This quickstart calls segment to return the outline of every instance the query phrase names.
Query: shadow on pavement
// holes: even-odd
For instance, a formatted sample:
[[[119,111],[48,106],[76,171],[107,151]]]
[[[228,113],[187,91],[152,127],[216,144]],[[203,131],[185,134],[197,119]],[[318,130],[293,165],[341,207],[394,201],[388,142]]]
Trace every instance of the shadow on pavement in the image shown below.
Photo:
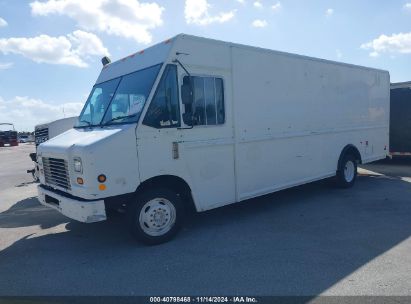
[[[0,213],[0,228],[13,228],[26,227],[36,225],[40,225],[41,229],[47,229],[68,221],[66,218],[60,215],[54,211],[41,205],[36,197],[30,197],[23,200],[19,201],[10,208],[4,212]]]
[[[194,215],[187,222],[185,227],[172,242],[148,248],[135,242],[125,228],[123,215],[118,214],[104,223],[86,224],[71,221],[65,226],[68,231],[21,239],[0,252],[0,276],[7,279],[0,283],[0,295],[189,295],[318,295],[364,265],[411,236],[411,205],[409,201],[411,194],[410,184],[399,179],[389,179],[383,176],[359,176],[357,185],[352,189],[343,190],[325,187],[323,182],[309,184],[233,205]],[[0,215],[0,228],[17,227],[38,224],[44,228],[68,221],[56,212],[39,207],[32,198],[20,202],[14,207]]]
[[[388,176],[396,178],[407,177],[411,177],[411,157],[395,157],[392,159],[387,159],[372,163],[360,166],[366,169],[372,171]]]
[[[28,182],[24,182],[17,185],[14,187],[25,187],[29,185],[37,183],[36,181],[32,181]]]

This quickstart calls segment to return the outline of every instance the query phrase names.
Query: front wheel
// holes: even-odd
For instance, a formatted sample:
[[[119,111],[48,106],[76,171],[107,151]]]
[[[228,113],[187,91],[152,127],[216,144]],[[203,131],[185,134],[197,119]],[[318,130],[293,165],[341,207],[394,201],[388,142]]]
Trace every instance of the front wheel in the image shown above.
[[[146,244],[151,245],[160,244],[168,241],[173,238],[181,226],[184,215],[184,209],[180,197],[173,191],[166,189],[150,189],[135,197],[135,201],[130,204],[128,210],[129,228],[136,239]]]
[[[349,154],[346,154],[340,163],[337,172],[337,185],[342,188],[348,188],[353,186],[355,182],[357,175],[357,161],[353,155]]]

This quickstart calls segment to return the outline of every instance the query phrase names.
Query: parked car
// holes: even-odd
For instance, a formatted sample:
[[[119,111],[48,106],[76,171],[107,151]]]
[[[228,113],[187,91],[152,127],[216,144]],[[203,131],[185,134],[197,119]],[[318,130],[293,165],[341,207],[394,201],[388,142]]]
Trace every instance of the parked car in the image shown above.
[[[87,100],[74,128],[38,146],[38,157],[40,172],[39,199],[42,204],[52,208],[73,219],[88,223],[106,220],[107,209],[125,205],[130,230],[137,239],[148,244],[157,244],[170,240],[182,225],[186,210],[192,208],[199,212],[238,202],[283,189],[335,176],[339,186],[346,188],[353,186],[357,175],[357,164],[366,163],[385,158],[388,152],[389,133],[390,79],[386,71],[197,37],[182,34],[113,63],[103,57],[103,68]]]
[[[18,138],[19,143],[26,143],[30,141],[29,138],[29,136],[27,135],[20,135]]]

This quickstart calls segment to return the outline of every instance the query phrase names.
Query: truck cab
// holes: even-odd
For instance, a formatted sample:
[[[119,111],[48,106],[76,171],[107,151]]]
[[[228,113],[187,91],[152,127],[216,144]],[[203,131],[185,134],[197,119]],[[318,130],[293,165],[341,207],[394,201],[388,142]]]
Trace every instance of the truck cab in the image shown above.
[[[8,144],[10,146],[18,146],[18,139],[17,132],[14,127],[15,126],[11,123],[0,123],[0,147],[3,147]]]
[[[171,237],[178,228],[183,212],[183,200],[190,201],[194,209],[201,210],[202,206],[195,206],[190,185],[185,181],[189,179],[187,169],[180,157],[182,152],[181,145],[184,130],[192,129],[192,125],[182,120],[180,110],[183,106],[180,93],[183,82],[183,78],[186,73],[176,60],[174,38],[104,66],[95,84],[73,129],[66,132],[39,145],[37,149],[37,156],[40,172],[39,198],[41,203],[56,210],[73,219],[87,223],[106,220],[106,210],[125,205],[133,205],[136,209],[134,202],[141,201],[141,195],[148,196],[144,212],[132,211],[134,215],[128,216],[132,232],[140,239],[148,243],[161,242]]]

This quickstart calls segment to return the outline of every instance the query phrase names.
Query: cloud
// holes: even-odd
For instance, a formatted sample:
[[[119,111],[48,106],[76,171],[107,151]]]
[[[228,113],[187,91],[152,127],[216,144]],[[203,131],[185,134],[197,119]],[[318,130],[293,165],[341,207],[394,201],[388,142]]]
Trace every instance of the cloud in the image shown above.
[[[104,46],[101,40],[94,34],[87,32],[82,31],[78,30],[68,35],[68,36],[72,43],[76,47],[75,51],[81,56],[96,55],[94,56],[109,55],[108,50]]]
[[[4,19],[0,17],[0,27],[4,27],[8,25],[8,22]]]
[[[403,9],[407,10],[411,10],[411,2],[407,3],[405,3],[403,7]]]
[[[51,37],[47,35],[41,35],[30,38],[6,38],[0,39],[0,53],[8,54],[10,53],[19,54],[38,63],[45,63],[71,65],[81,67],[87,67],[88,65],[85,60],[90,58],[90,56],[100,56],[109,54],[108,50],[104,47],[100,39],[94,34],[78,30],[66,36]]]
[[[411,32],[407,33],[392,34],[391,36],[381,35],[377,38],[369,42],[362,44],[361,47],[363,49],[370,50],[370,57],[378,57],[382,53],[388,53],[393,54],[397,53],[404,54],[411,54]]]
[[[273,4],[271,7],[272,10],[276,11],[280,10],[282,6],[281,2],[276,2],[278,3]]]
[[[267,26],[268,24],[266,20],[257,19],[252,22],[252,26],[258,28],[263,28]]]
[[[21,131],[34,131],[34,126],[38,124],[44,123],[66,117],[75,116],[79,115],[83,106],[83,103],[66,103],[57,105],[40,100],[27,97],[17,96],[10,100],[5,100],[0,97],[0,121],[14,123],[16,130]]]
[[[336,56],[338,59],[342,59],[343,55],[341,51],[338,49],[336,49]]]
[[[79,0],[48,0],[46,1],[35,1],[30,4],[32,14],[36,16],[45,16],[53,14],[68,16],[77,22],[77,25],[83,29],[90,31],[97,31],[120,37],[133,39],[139,43],[147,44],[152,41],[152,37],[151,30],[163,25],[162,13],[165,9],[155,2],[141,2],[137,0],[95,0],[91,1]]]
[[[6,62],[4,63],[0,62],[0,70],[5,70],[10,68],[14,65],[13,64],[12,62]]]
[[[255,1],[253,4],[253,6],[259,9],[262,9],[263,7],[262,3],[259,1]]]
[[[334,9],[330,8],[328,9],[327,9],[325,13],[326,17],[331,17],[334,13]]]
[[[209,8],[212,6],[205,0],[185,0],[185,10],[184,8],[185,19],[187,24],[206,25],[213,23],[223,23],[228,21],[232,19],[235,15],[235,10],[230,11],[226,12],[220,12],[219,14],[212,16],[209,13]]]
[[[240,4],[245,4],[245,0],[237,0],[237,2],[242,3]]]
[[[369,56],[374,58],[379,57],[379,53],[374,51],[375,52],[370,52]]]

